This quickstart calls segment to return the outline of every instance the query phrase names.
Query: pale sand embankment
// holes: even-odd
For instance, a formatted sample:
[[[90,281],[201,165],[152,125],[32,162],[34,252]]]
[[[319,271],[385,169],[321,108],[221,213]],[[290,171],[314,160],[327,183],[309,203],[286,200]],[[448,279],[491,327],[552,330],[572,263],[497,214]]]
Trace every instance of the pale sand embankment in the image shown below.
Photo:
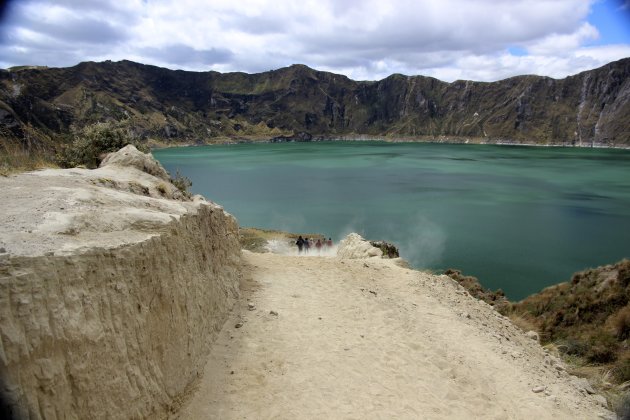
[[[243,251],[250,272],[241,286],[243,293],[213,346],[204,375],[180,413],[173,417],[180,419],[272,419],[333,418],[356,419],[379,418],[454,419],[589,419],[613,417],[600,404],[601,397],[587,394],[578,380],[565,372],[561,363],[489,306],[474,299],[449,279],[399,267],[391,259],[348,259],[257,254]]]
[[[129,146],[109,156],[101,168],[94,170],[83,169],[47,170],[0,178],[0,419],[161,419],[177,405],[179,397],[204,370],[212,339],[221,328],[237,296],[242,263],[236,220],[217,205],[198,197],[188,200],[169,180],[169,176],[154,159]]]

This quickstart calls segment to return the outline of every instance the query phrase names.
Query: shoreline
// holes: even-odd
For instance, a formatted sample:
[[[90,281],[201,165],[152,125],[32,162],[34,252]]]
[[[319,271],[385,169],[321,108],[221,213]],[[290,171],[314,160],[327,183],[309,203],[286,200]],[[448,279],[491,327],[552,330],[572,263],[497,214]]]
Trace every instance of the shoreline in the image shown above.
[[[304,139],[298,136],[264,137],[238,137],[234,138],[218,137],[202,143],[198,142],[167,143],[157,142],[150,144],[150,150],[155,150],[184,147],[246,144],[293,143],[340,142],[373,142],[396,143],[415,143],[461,145],[485,145],[559,148],[596,149],[630,150],[630,145],[611,145],[600,143],[583,144],[557,143],[540,143],[522,142],[507,139],[485,140],[478,138],[457,138],[447,137],[435,138],[413,137],[393,137],[369,135],[341,135],[332,137],[327,135],[319,135]]]

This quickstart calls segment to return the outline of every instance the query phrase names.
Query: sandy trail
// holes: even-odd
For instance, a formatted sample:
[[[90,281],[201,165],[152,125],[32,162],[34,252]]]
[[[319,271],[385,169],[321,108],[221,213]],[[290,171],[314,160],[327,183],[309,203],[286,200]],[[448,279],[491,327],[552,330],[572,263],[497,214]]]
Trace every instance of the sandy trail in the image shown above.
[[[245,252],[244,257],[250,267],[250,275],[242,285],[243,295],[215,343],[205,371],[193,394],[175,417],[182,419],[412,418],[431,419],[589,419],[610,417],[596,400],[574,384],[575,378],[571,377],[533,341],[485,304],[478,302],[453,283],[442,278],[399,267],[392,261],[376,258],[357,260],[317,257],[296,257]],[[542,392],[532,392],[535,387],[546,387]]]

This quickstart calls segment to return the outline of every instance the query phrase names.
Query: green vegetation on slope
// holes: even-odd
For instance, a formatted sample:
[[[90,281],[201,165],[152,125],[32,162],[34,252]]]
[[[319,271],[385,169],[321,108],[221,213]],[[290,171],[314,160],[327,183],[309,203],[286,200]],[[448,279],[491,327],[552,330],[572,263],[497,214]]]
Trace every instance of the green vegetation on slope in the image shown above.
[[[619,383],[630,380],[630,350],[628,341],[630,334],[630,260],[624,260],[616,264],[605,266],[576,273],[571,281],[547,288],[540,292],[512,305],[510,314],[527,317],[538,330],[542,341],[555,343],[560,351],[568,355],[581,358],[586,362],[608,367],[615,381]]]
[[[57,158],[61,167],[69,167],[84,166],[90,168],[97,168],[104,157],[108,153],[114,152],[129,144],[133,144],[137,148],[145,153],[149,151],[146,145],[135,140],[130,136],[129,129],[122,124],[117,125],[110,123],[98,123],[73,130],[72,137],[72,142],[62,148]]]
[[[466,276],[455,270],[449,270],[445,273],[457,281],[474,296],[494,306],[499,312],[512,318],[517,324],[537,331],[542,344],[553,344],[563,354],[582,367],[591,367],[600,372],[604,372],[609,380],[619,385],[630,380],[630,286],[630,260],[623,260],[618,263],[575,273],[570,281],[549,287],[519,302],[508,302],[501,291],[493,292],[484,289],[474,277]]]

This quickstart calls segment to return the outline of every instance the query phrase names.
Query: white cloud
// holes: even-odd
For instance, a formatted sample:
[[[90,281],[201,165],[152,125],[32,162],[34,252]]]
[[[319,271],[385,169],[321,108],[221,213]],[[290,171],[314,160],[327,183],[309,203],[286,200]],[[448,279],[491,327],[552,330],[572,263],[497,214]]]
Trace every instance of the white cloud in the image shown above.
[[[447,65],[426,69],[422,74],[436,77],[446,81],[453,81],[458,79],[486,81],[495,81],[519,75],[532,74],[544,75],[555,78],[563,78],[567,76],[598,67],[623,58],[630,57],[630,45],[610,45],[575,49],[561,56],[539,55],[515,56],[505,52],[501,54],[476,56],[470,55],[459,58]]]
[[[599,33],[595,27],[588,23],[583,23],[577,30],[572,33],[566,34],[559,34],[553,33],[539,40],[533,42],[527,46],[527,51],[534,55],[540,55],[551,56],[569,54],[587,42],[599,38]]]
[[[593,0],[482,0],[474,2],[463,0],[363,0],[131,0],[122,2],[113,0],[24,0],[9,10],[9,18],[1,28],[0,66],[31,64],[66,66],[87,60],[128,59],[150,64],[194,70],[243,71],[253,72],[264,71],[296,63],[304,63],[314,68],[343,73],[355,79],[379,79],[393,73],[430,75],[445,80],[463,79],[494,80],[522,73],[532,73],[560,77],[628,56],[626,45],[585,48],[587,44],[598,36],[597,29],[586,22]],[[512,56],[507,51],[509,47],[520,47],[529,53],[524,56]]]

